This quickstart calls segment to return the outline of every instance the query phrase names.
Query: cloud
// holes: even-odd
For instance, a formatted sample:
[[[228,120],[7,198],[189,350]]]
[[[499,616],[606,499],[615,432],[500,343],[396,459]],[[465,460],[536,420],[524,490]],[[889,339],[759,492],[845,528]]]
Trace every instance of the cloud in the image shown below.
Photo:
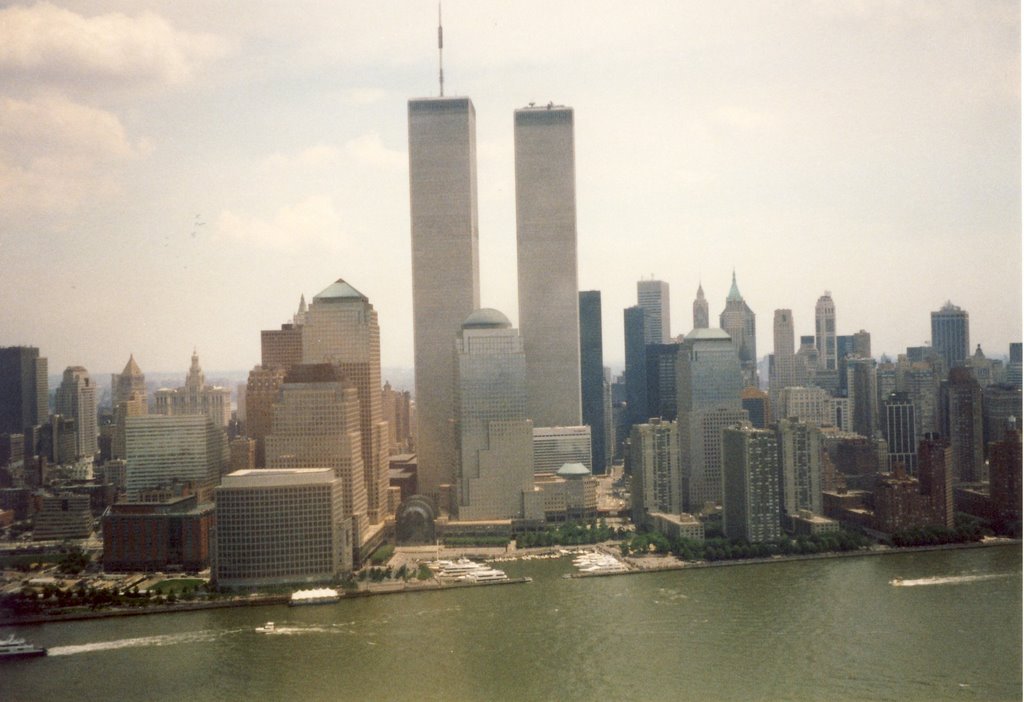
[[[372,131],[348,141],[345,145],[345,153],[355,159],[359,164],[391,171],[400,171],[408,166],[405,152],[387,148],[383,143],[378,132]]]
[[[261,170],[273,173],[283,172],[290,173],[296,170],[303,171],[312,169],[336,166],[340,155],[338,148],[332,145],[324,143],[319,143],[300,151],[288,153],[284,152],[276,152],[265,158],[260,164]]]
[[[17,5],[0,10],[0,75],[23,75],[48,83],[70,84],[85,80],[141,82],[155,82],[174,85],[189,82],[202,64],[226,53],[227,43],[214,35],[186,33],[176,30],[160,16],[147,12],[131,18],[120,12],[87,17],[45,2],[30,6]]]
[[[341,229],[341,219],[330,197],[322,195],[310,195],[296,204],[280,208],[270,220],[226,210],[218,216],[217,229],[218,235],[226,239],[255,246],[260,248],[292,253],[315,247],[338,250],[345,241]]]
[[[151,150],[145,139],[132,143],[117,115],[56,96],[41,96],[26,101],[8,98],[0,98],[0,212],[31,210],[71,209],[87,197],[112,194],[118,191],[117,167],[145,155]]]
[[[384,99],[388,95],[388,91],[382,89],[368,88],[358,88],[349,90],[346,94],[346,98],[351,104],[360,105],[369,105],[377,103]]]

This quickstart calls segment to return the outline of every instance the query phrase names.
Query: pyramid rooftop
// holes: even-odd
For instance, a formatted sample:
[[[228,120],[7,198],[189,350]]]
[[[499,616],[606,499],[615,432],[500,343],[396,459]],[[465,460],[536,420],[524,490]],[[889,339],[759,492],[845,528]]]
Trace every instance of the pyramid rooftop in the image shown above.
[[[364,302],[368,302],[368,298],[341,278],[339,279],[312,298],[314,302],[329,302],[349,300],[360,300]]]

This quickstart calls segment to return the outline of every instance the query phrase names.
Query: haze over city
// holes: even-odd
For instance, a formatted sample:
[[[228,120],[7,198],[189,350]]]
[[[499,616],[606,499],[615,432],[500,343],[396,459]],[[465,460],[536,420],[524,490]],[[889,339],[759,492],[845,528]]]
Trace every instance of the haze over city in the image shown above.
[[[797,334],[812,334],[814,301],[827,288],[835,299],[839,332],[871,331],[875,356],[927,341],[929,314],[949,299],[971,314],[971,343],[998,357],[1021,335],[1020,12],[1017,3],[645,3],[641,8],[612,3],[519,3],[509,7],[447,1],[444,9],[446,94],[471,96],[476,107],[479,174],[481,301],[517,322],[512,111],[531,102],[571,105],[576,115],[579,288],[602,290],[606,364],[622,364],[622,309],[635,303],[635,281],[652,275],[671,284],[674,335],[690,331],[689,305],[700,281],[717,318],[735,269],[740,290],[759,318],[760,349],[770,351],[772,310],[791,307]],[[437,94],[436,3],[250,5],[242,14],[231,4],[182,2],[6,4],[0,16],[0,234],[3,343],[40,346],[54,372],[79,363],[97,375],[119,369],[131,352],[147,372],[184,371],[195,346],[208,370],[244,370],[259,361],[259,332],[288,320],[298,303],[342,276],[367,295],[380,314],[383,365],[412,367],[412,341],[406,100]],[[58,44],[70,28],[93,40]]]

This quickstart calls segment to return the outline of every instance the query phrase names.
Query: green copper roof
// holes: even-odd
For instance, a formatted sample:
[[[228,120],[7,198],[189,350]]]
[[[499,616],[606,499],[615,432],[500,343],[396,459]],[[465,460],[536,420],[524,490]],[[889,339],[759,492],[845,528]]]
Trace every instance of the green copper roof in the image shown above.
[[[324,301],[359,300],[367,302],[368,298],[342,279],[340,278],[315,296],[314,301]]]
[[[738,289],[736,279],[735,270],[732,275],[732,282],[731,287],[729,293],[727,297],[727,302],[734,301],[743,301],[743,298]]]
[[[558,476],[565,477],[587,476],[591,474],[591,471],[586,468],[582,463],[565,463],[556,473]]]

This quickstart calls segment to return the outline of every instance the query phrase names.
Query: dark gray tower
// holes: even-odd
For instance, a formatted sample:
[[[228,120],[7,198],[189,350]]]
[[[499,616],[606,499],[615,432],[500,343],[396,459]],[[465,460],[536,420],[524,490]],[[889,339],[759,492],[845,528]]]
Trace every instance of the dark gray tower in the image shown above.
[[[580,367],[582,411],[583,423],[591,427],[592,470],[595,475],[605,474],[608,460],[606,453],[607,444],[605,404],[605,382],[603,368],[603,349],[601,305],[600,291],[579,291]]]

